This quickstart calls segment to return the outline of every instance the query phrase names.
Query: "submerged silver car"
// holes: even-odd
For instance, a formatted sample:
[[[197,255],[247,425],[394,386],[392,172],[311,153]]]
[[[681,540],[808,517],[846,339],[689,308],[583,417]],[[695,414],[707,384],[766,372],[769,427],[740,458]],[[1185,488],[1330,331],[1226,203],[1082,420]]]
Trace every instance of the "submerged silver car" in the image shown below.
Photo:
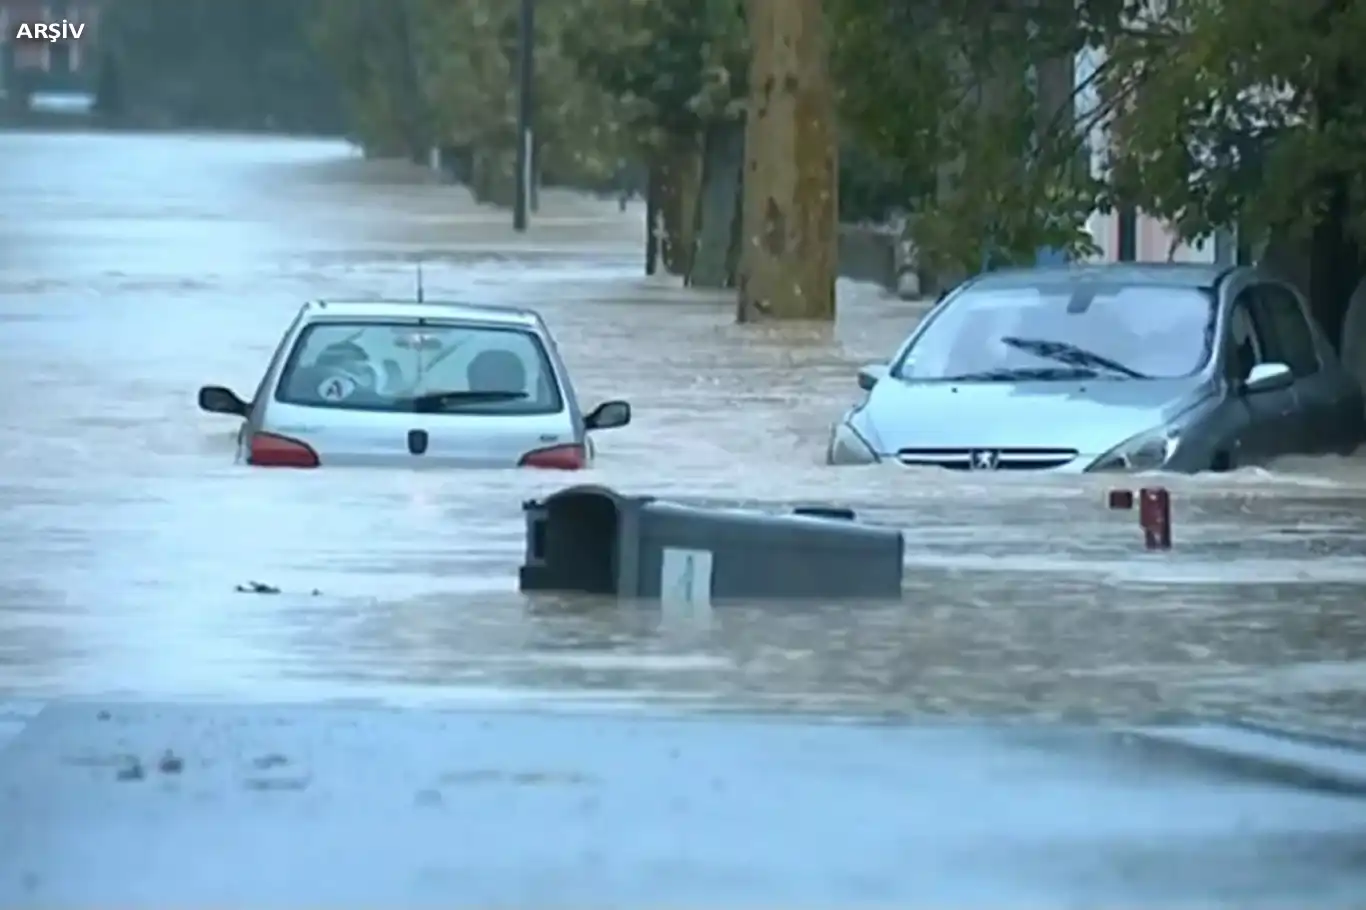
[[[1366,408],[1360,386],[1339,362],[1292,286],[1248,268],[1176,264],[1114,264],[990,273],[969,281],[933,307],[888,363],[864,367],[857,379],[867,396],[834,424],[827,452],[829,464],[846,465],[887,461],[962,470],[1175,471],[1226,470],[1296,453],[1351,453],[1366,437]]]
[[[378,302],[319,302],[305,305],[287,330],[252,400],[246,401],[222,386],[201,387],[198,398],[201,410],[241,418],[238,460],[256,466],[309,468],[325,466],[394,465],[456,467],[534,467],[572,470],[588,466],[594,454],[589,432],[625,426],[632,417],[626,401],[607,401],[586,415],[581,412],[570,379],[546,325],[536,313],[521,309],[448,303]]]

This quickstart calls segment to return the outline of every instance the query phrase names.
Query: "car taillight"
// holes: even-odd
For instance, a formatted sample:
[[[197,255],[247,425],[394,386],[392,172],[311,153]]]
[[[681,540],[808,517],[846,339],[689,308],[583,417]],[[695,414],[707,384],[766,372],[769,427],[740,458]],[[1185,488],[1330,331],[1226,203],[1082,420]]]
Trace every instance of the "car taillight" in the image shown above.
[[[248,463],[253,466],[303,468],[317,468],[320,462],[317,454],[309,445],[294,439],[269,433],[259,432],[252,436]]]
[[[584,445],[567,444],[532,451],[523,456],[519,463],[523,467],[564,470],[579,470],[586,466],[587,459]]]

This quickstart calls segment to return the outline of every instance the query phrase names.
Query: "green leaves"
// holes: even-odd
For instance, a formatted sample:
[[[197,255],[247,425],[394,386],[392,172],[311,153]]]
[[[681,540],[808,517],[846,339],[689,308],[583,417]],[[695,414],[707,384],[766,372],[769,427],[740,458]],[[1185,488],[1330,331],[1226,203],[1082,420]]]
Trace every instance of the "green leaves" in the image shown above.
[[[221,3],[216,0],[122,0],[101,7],[100,52],[116,63],[120,92],[127,103],[127,113],[137,121],[180,126],[331,131],[343,125],[336,86],[308,42],[308,31],[329,0],[276,0],[272,2]]]
[[[1268,0],[1255,4],[1234,4],[1221,0],[1184,0],[1167,22],[1163,41],[1138,33],[1116,34],[1111,47],[1130,61],[1133,102],[1120,108],[1114,124],[1115,146],[1110,156],[1118,190],[1147,210],[1173,221],[1187,239],[1205,236],[1217,228],[1239,222],[1246,233],[1262,237],[1275,230],[1289,236],[1306,236],[1324,204],[1325,176],[1348,173],[1358,194],[1366,161],[1366,113],[1362,106],[1362,88],[1366,86],[1366,59],[1360,49],[1366,37],[1366,13],[1361,4],[1323,0]]]
[[[503,168],[516,146],[518,4],[501,0],[325,0],[313,30],[314,40],[345,89],[353,132],[371,148],[381,152],[408,151],[430,142],[478,147],[495,169]],[[563,51],[562,36],[594,9],[589,0],[536,0],[536,135],[541,171],[557,179],[588,183],[605,180],[614,172],[627,141],[619,102],[580,74],[578,66]]]
[[[1031,257],[1035,245],[1087,247],[1082,228],[1092,205],[1106,208],[1123,200],[1171,222],[1185,239],[1196,239],[1238,222],[1247,234],[1305,234],[1317,220],[1332,180],[1347,176],[1360,213],[1366,211],[1366,114],[1366,5],[1345,0],[1267,0],[1253,5],[1224,0],[1173,0],[1161,8],[1135,0],[1036,0],[1031,4],[930,0],[872,3],[830,0],[842,113],[851,140],[895,175],[903,206],[916,215],[913,229],[925,258],[974,270],[984,261]],[[1023,91],[1027,73],[1066,63],[1085,48],[1102,62],[1079,96],[1096,96],[1077,108],[1061,92]],[[1078,134],[1100,138],[1103,179],[1094,179],[1080,162]]]
[[[662,134],[693,135],[707,122],[734,116],[744,96],[747,65],[746,37],[741,14],[741,0],[581,0],[575,17],[567,23],[560,42],[565,55],[574,62],[580,75],[617,100],[628,125],[647,143],[657,142]]]
[[[975,270],[984,261],[1025,261],[1043,246],[1085,251],[1090,243],[1083,227],[1093,208],[1129,203],[1170,221],[1189,240],[1236,222],[1249,234],[1305,234],[1318,218],[1330,186],[1346,183],[1366,223],[1366,3],[1344,0],[1171,0],[1161,5],[1145,0],[825,0],[846,163],[843,199],[874,216],[892,204],[910,213],[922,257],[945,268]],[[378,146],[412,144],[419,119],[441,140],[506,150],[513,148],[516,5],[505,0],[286,0],[251,10],[274,9],[271,28],[205,0],[123,0],[113,24],[140,47],[152,40],[184,71],[234,73],[227,51],[185,60],[168,35],[209,27],[224,36],[224,47],[255,33],[262,47],[274,47],[308,8],[316,42],[344,87],[355,129]],[[747,88],[747,38],[742,0],[537,0],[538,136],[546,165],[562,172],[605,177],[632,151],[743,113]],[[1099,62],[1081,90],[1072,90],[1072,60],[1085,49]],[[130,60],[129,86],[149,91],[142,61],[158,57],[141,52]],[[308,70],[276,55],[256,68],[297,75]],[[1101,178],[1091,176],[1087,141],[1097,139]],[[393,26],[406,16],[411,48]],[[249,88],[261,79],[244,73],[236,84]]]
[[[1118,17],[1119,9],[1102,6],[1094,17],[1078,17],[1071,1],[1040,0],[1032,7],[947,0],[874,4],[852,0],[827,0],[835,39],[832,65],[839,87],[841,117],[850,140],[895,175],[889,188],[901,194],[901,206],[912,214],[911,232],[923,264],[935,272],[974,273],[985,263],[1031,262],[1041,247],[1088,253],[1092,245],[1084,224],[1103,193],[1090,175],[1076,121],[1072,74],[1074,53],[1093,42],[1102,22]]]

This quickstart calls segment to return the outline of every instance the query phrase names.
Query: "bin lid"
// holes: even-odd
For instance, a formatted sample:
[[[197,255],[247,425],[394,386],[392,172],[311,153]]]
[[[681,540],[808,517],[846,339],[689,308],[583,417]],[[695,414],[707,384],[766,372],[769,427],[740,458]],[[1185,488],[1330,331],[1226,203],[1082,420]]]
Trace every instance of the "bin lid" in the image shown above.
[[[657,521],[667,525],[662,531],[676,530],[679,534],[704,535],[713,540],[735,542],[736,538],[748,539],[761,534],[767,542],[802,549],[865,549],[872,545],[902,547],[904,538],[900,529],[850,520],[834,520],[830,517],[799,514],[791,512],[779,513],[748,509],[707,507],[655,501],[647,506],[644,514],[654,519],[646,533],[652,533]]]
[[[656,497],[641,495],[631,495],[623,494],[608,487],[594,484],[578,484],[555,492],[539,500],[527,500],[522,503],[523,510],[542,509],[557,500],[584,498],[598,498],[610,500],[619,507],[625,503],[645,503],[653,501]]]

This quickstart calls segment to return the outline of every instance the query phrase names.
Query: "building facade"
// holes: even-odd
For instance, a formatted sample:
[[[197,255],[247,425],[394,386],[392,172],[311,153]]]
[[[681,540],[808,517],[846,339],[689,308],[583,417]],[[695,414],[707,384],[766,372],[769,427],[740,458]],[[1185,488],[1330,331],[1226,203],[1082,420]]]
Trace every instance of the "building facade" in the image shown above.
[[[0,0],[0,92],[11,93],[18,89],[26,94],[52,92],[92,92],[97,76],[97,56],[100,3],[96,0]],[[83,26],[80,38],[60,41],[16,39],[21,26],[39,23],[58,23],[64,20]]]
[[[1138,262],[1215,262],[1217,244],[1212,240],[1187,244],[1162,220],[1141,212],[1137,215],[1133,248]],[[1118,261],[1121,252],[1120,219],[1115,213],[1098,213],[1089,220],[1087,227],[1100,251],[1099,258],[1106,261]],[[1104,176],[1106,168],[1106,150],[1111,139],[1102,124],[1092,123],[1086,140],[1093,176]],[[1077,56],[1075,63],[1075,85],[1089,86],[1091,78],[1103,61],[1103,51],[1087,50]],[[1093,88],[1085,88],[1076,94],[1077,118],[1086,123],[1101,100]]]

